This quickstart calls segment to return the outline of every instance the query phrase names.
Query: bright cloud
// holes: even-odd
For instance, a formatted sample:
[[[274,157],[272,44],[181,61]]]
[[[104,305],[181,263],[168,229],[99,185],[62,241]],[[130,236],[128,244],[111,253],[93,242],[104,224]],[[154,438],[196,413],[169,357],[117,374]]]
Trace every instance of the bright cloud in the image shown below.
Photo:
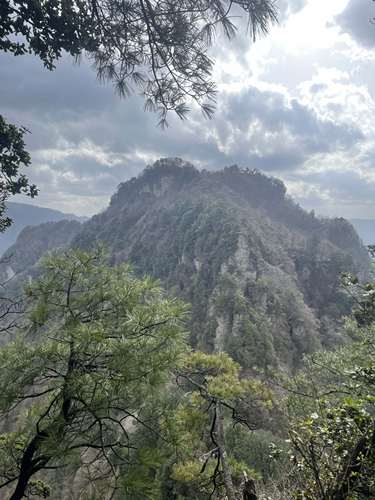
[[[135,175],[147,164],[163,156],[181,156],[201,167],[216,169],[232,164],[259,168],[284,180],[290,192],[304,206],[324,215],[375,218],[375,75],[375,25],[368,20],[375,15],[375,3],[369,0],[279,0],[281,12],[280,24],[272,28],[270,35],[253,44],[244,33],[230,45],[221,39],[212,53],[216,60],[215,75],[219,89],[217,112],[212,121],[206,121],[196,109],[186,123],[172,118],[170,128],[166,132],[157,129],[155,116],[144,113],[142,101],[135,97],[121,102],[111,88],[99,85],[92,70],[84,63],[77,67],[65,59],[53,73],[47,72],[38,61],[30,56],[16,58],[0,56],[1,76],[0,103],[4,116],[28,127],[33,132],[27,139],[33,160],[30,176],[40,187],[41,193],[36,203],[81,214],[93,214],[106,206],[111,195],[119,183]]]

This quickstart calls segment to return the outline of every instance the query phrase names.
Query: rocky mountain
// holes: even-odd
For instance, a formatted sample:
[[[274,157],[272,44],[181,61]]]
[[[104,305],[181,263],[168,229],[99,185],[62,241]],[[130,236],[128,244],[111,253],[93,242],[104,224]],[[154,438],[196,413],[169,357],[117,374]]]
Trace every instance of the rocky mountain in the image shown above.
[[[375,245],[375,219],[353,219],[350,221],[356,230],[358,234],[362,240],[366,245]]]
[[[303,353],[340,342],[336,326],[349,310],[350,301],[340,287],[340,272],[353,270],[364,277],[369,269],[368,255],[352,225],[344,219],[319,219],[301,209],[287,194],[282,182],[256,171],[232,166],[216,172],[199,171],[190,164],[178,159],[164,159],[145,169],[140,176],[120,185],[107,210],[95,216],[81,226],[43,225],[22,233],[8,254],[13,253],[12,271],[25,276],[45,249],[61,243],[88,248],[102,241],[108,247],[112,263],[130,261],[138,274],[149,274],[159,279],[170,294],[180,297],[191,303],[191,344],[208,351],[225,349],[249,371],[255,367],[266,371],[276,365],[287,368],[296,367]],[[28,247],[35,248],[32,259],[27,260]]]
[[[10,247],[3,255],[0,267],[0,282],[7,282],[7,290],[11,293],[15,290],[19,290],[25,280],[38,273],[38,268],[37,264],[40,258],[49,250],[68,247],[79,232],[81,228],[81,223],[74,220],[60,220],[62,221],[44,223],[36,226],[28,226],[21,231],[15,244]]]
[[[32,225],[38,225],[42,223],[64,220],[76,220],[80,221],[87,220],[87,218],[76,216],[72,214],[66,214],[59,211],[37,206],[22,203],[8,202],[7,205],[7,214],[13,221],[12,225],[5,232],[0,234],[0,256],[16,241],[17,237],[24,227]]]

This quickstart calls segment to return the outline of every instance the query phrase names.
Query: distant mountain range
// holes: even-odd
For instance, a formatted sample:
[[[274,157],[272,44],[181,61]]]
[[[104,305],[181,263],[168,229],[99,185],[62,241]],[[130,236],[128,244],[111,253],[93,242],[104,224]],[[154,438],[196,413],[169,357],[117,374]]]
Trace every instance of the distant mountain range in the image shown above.
[[[362,240],[366,245],[371,245],[375,244],[375,219],[351,219],[350,221],[356,230],[358,234]]]
[[[48,208],[12,202],[6,204],[8,205],[7,214],[13,221],[12,226],[0,235],[0,255],[2,255],[16,240],[20,232],[27,226],[33,226],[48,222],[55,222],[63,220],[74,220],[83,222],[88,219],[84,217],[79,217],[73,214],[68,214]]]

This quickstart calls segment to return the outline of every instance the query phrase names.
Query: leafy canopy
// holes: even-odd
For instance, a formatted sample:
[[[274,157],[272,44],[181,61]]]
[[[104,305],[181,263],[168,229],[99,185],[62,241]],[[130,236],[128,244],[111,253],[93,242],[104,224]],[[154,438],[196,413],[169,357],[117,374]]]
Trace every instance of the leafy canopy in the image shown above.
[[[126,468],[134,443],[132,430],[143,426],[148,432],[153,433],[144,417],[145,408],[151,404],[159,388],[169,379],[171,371],[178,365],[186,348],[181,324],[187,308],[177,301],[166,299],[157,284],[148,278],[141,280],[134,277],[127,266],[108,267],[101,252],[89,253],[74,250],[47,257],[43,260],[44,275],[27,288],[31,305],[30,316],[24,331],[19,333],[18,338],[0,350],[0,411],[3,418],[17,415],[21,412],[16,429],[0,437],[0,487],[14,486],[12,500],[21,498],[35,487],[34,476],[52,468],[59,468],[70,464],[90,476],[95,470],[96,480],[104,482],[106,488],[116,487],[120,468]]]
[[[35,185],[29,184],[27,177],[19,172],[20,168],[28,167],[31,161],[30,156],[25,149],[24,135],[27,131],[24,127],[19,128],[14,125],[9,123],[0,115],[0,233],[4,231],[11,223],[11,219],[5,216],[5,201],[11,195],[22,193],[33,197],[38,193]]]
[[[230,499],[239,497],[244,487],[243,479],[245,475],[253,479],[258,479],[257,473],[246,463],[238,460],[228,452],[226,441],[226,428],[230,426],[240,431],[241,426],[251,430],[256,429],[259,412],[269,410],[272,405],[272,393],[261,381],[240,378],[240,366],[225,353],[211,354],[195,352],[186,356],[177,374],[178,385],[183,394],[181,401],[169,423],[169,430],[176,447],[176,458],[172,473],[174,479],[178,482],[188,484],[195,498],[222,498],[224,494]]]
[[[293,467],[291,473],[296,481],[295,498],[311,500],[315,499],[340,500],[348,499],[357,500],[375,497],[375,350],[374,287],[373,283],[361,284],[353,275],[344,275],[344,282],[355,301],[355,305],[352,318],[347,320],[345,328],[347,336],[354,342],[335,351],[316,354],[307,359],[304,370],[289,383],[288,409],[291,423],[290,433],[291,457]]]

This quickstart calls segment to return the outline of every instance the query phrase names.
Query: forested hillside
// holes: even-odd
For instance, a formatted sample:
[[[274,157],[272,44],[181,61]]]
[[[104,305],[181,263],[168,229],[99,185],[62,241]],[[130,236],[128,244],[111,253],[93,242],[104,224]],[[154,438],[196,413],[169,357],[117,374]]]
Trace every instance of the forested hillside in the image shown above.
[[[28,279],[38,275],[38,261],[44,254],[50,250],[68,248],[74,238],[79,232],[81,225],[78,221],[72,220],[62,220],[55,222],[48,222],[35,226],[28,226],[23,229],[18,236],[16,244],[12,245],[4,254],[0,265],[2,278],[2,283],[6,283],[4,295],[9,296],[20,292]]]
[[[164,159],[147,168],[140,176],[120,185],[107,210],[95,216],[80,227],[75,223],[39,226],[25,230],[7,255],[14,254],[7,268],[26,276],[44,250],[68,244],[89,249],[101,241],[108,247],[112,263],[130,262],[139,276],[147,274],[159,279],[170,295],[179,297],[191,304],[190,341],[192,345],[209,352],[225,350],[247,370],[260,369],[264,371],[280,366],[290,369],[298,366],[303,354],[324,347],[330,347],[343,340],[337,330],[341,317],[350,311],[351,302],[340,287],[340,272],[353,271],[365,278],[369,264],[368,256],[351,224],[343,219],[321,220],[303,210],[290,199],[283,184],[258,172],[233,166],[217,172],[200,171],[180,159]]]
[[[0,500],[375,500],[375,180],[372,155],[375,150],[374,94],[375,0],[71,0],[0,0]],[[97,215],[82,218],[26,203],[34,198],[55,208],[69,207],[68,212]]]
[[[3,233],[0,234],[0,256],[15,242],[22,229],[30,225],[35,226],[47,222],[56,222],[62,220],[73,220],[82,221],[87,218],[82,217],[78,217],[72,214],[66,214],[60,211],[32,205],[12,202],[8,202],[6,214],[13,221],[11,226]]]
[[[106,210],[86,222],[58,221],[25,228],[5,255],[0,269],[3,285],[3,311],[9,306],[0,353],[2,370],[0,408],[6,417],[0,442],[0,473],[4,492],[19,500],[25,494],[62,500],[82,497],[139,500],[181,500],[217,498],[277,500],[291,498],[347,499],[339,492],[374,488],[367,470],[373,470],[372,454],[365,457],[356,476],[344,472],[356,462],[356,448],[370,450],[372,418],[366,407],[373,396],[362,393],[357,381],[364,375],[366,392],[372,374],[357,367],[366,365],[368,325],[372,326],[375,315],[373,285],[359,285],[370,276],[370,257],[351,224],[343,219],[320,219],[300,208],[287,194],[283,183],[253,170],[231,167],[215,172],[200,171],[180,159],[163,159],[146,168],[141,175],[120,185]],[[341,378],[355,399],[341,397]],[[327,450],[335,459],[333,468],[325,449],[325,435],[331,436]],[[311,459],[333,472],[328,474],[311,466]],[[163,292],[147,275],[158,279],[167,292]],[[310,439],[323,451],[316,457]],[[342,323],[356,306],[351,321]],[[22,415],[14,433],[12,423]],[[350,478],[350,485],[341,483],[344,476]],[[358,343],[353,354],[349,343]]]

